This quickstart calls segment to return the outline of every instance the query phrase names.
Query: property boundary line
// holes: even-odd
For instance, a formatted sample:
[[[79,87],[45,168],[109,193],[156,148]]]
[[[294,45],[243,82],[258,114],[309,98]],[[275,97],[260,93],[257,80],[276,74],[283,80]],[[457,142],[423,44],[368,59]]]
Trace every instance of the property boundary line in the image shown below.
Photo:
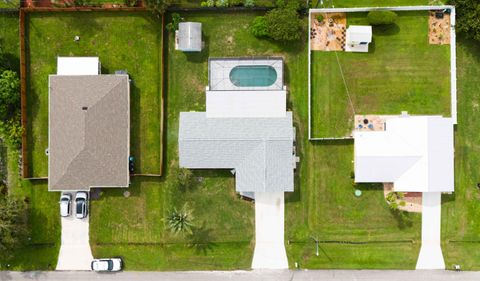
[[[27,55],[26,50],[26,43],[25,32],[26,34],[25,20],[28,13],[43,12],[105,12],[109,11],[126,12],[145,12],[150,10],[146,7],[71,7],[65,8],[47,7],[31,7],[27,8],[21,8],[12,12],[19,12],[20,58],[20,85],[21,107],[21,122],[23,130],[21,144],[21,156],[22,160],[21,169],[22,178],[29,180],[48,180],[48,177],[31,177],[29,169],[29,163],[27,131],[27,95],[26,90],[27,86],[26,81],[27,77],[26,62]],[[164,79],[164,61],[165,57],[164,52],[165,15],[162,15],[162,23],[160,47],[160,55],[161,63],[159,67],[161,71],[160,80],[162,84],[159,88],[160,92],[160,133],[160,149],[159,170],[158,174],[149,173],[141,174],[134,174],[131,176],[160,177],[163,175],[164,149],[164,118],[165,114],[164,101],[165,86]]]
[[[425,11],[447,9],[451,9],[450,50],[450,67],[451,85],[450,89],[451,101],[451,117],[453,124],[457,125],[457,99],[456,66],[456,55],[455,14],[455,7],[450,5],[424,5],[422,6],[408,6],[386,7],[372,7],[350,8],[330,8],[310,9],[308,19],[308,32],[310,32],[311,28],[312,13],[344,12],[346,13],[351,12],[388,11]],[[335,140],[352,139],[354,136],[344,137],[327,137],[321,138],[312,137],[312,118],[311,79],[311,52],[312,54],[310,36],[308,36],[308,138],[310,141]]]
[[[27,118],[26,109],[27,105],[26,94],[26,67],[25,28],[25,11],[22,9],[20,9],[19,14],[19,26],[20,48],[20,86],[21,108],[21,124],[23,129],[22,134],[22,145],[21,149],[22,165],[21,164],[22,172],[22,178],[29,178],[29,161],[27,153]]]

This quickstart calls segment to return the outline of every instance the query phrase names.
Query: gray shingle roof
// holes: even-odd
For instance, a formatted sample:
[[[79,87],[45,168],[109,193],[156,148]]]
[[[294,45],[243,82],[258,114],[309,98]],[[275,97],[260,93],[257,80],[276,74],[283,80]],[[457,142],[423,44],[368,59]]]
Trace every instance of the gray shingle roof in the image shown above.
[[[240,192],[264,192],[293,191],[294,156],[293,151],[294,132],[291,112],[287,112],[286,118],[206,118],[206,112],[181,112],[180,117],[179,142],[179,155],[181,167],[197,169],[236,169],[236,190]]]
[[[62,76],[56,75],[49,75],[49,190],[87,190],[91,187],[128,187],[129,177],[128,164],[130,129],[129,79],[127,75]]]

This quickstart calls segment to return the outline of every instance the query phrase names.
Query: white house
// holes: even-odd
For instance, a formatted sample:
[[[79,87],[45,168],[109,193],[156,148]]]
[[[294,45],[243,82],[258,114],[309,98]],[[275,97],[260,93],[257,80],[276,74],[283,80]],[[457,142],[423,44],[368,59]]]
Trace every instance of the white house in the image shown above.
[[[416,267],[418,269],[444,269],[445,265],[440,244],[441,240],[441,192],[454,192],[454,123],[452,119],[439,116],[407,116],[386,118],[384,131],[358,131],[354,132],[355,144],[355,183],[368,182],[393,183],[394,191],[409,192],[422,192],[422,244]]]
[[[368,46],[372,41],[372,26],[364,26],[350,25],[346,31],[346,40],[345,51],[350,52],[368,52]]]

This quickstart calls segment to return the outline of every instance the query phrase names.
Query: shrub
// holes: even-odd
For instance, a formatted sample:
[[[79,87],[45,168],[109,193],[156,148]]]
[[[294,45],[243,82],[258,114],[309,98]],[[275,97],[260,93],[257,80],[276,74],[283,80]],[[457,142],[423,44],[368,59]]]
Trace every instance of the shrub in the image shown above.
[[[368,22],[372,25],[385,25],[392,24],[396,21],[397,15],[395,12],[391,11],[370,11],[367,16],[368,20]]]
[[[207,0],[206,3],[207,3],[207,7],[214,7],[215,5],[215,1],[213,0]]]
[[[20,118],[16,119],[12,119],[4,121],[5,120],[0,120],[0,137],[9,145],[15,147],[20,147],[22,137],[23,129],[19,120]]]
[[[268,31],[268,36],[275,40],[280,41],[291,41],[300,39],[301,33],[302,23],[296,10],[287,8],[278,8],[270,11],[265,15]]]
[[[16,72],[9,70],[4,70],[0,75],[0,120],[5,120],[10,118],[14,116],[18,111],[20,107],[20,95],[19,91],[20,87],[20,81]]]
[[[269,35],[268,30],[268,25],[265,17],[263,16],[257,16],[254,20],[250,29],[253,35],[257,37],[265,37]]]
[[[166,25],[167,30],[169,30],[170,32],[174,32],[179,29],[178,28],[179,24],[182,20],[181,16],[177,13],[173,13],[172,16],[172,21]]]
[[[243,0],[230,0],[229,2],[230,6],[237,6],[235,7],[243,6],[244,4]]]
[[[229,4],[228,0],[217,0],[216,2],[216,6],[219,7],[228,7],[229,5]]]
[[[255,0],[245,0],[245,2],[244,6],[248,8],[250,8],[255,6]]]
[[[317,15],[316,18],[316,19],[318,22],[322,22],[324,20],[324,16],[320,14],[321,15]]]
[[[179,212],[175,207],[165,219],[167,226],[173,234],[192,234],[192,229],[193,225],[192,220],[193,220],[192,211],[188,208],[186,203]]]

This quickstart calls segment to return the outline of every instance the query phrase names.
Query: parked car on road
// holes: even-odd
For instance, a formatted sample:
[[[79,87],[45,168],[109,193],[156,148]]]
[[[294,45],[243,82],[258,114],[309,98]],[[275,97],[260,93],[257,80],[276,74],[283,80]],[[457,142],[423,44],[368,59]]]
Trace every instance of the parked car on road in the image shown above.
[[[122,262],[121,258],[105,258],[103,259],[94,259],[91,263],[91,268],[93,271],[102,272],[109,272],[118,271],[122,270]]]
[[[87,217],[88,213],[88,193],[84,191],[80,191],[76,193],[75,203],[76,207],[76,218],[81,219]]]
[[[71,194],[67,193],[63,193],[60,198],[59,204],[60,206],[60,215],[63,217],[67,217],[70,215],[71,211]]]

